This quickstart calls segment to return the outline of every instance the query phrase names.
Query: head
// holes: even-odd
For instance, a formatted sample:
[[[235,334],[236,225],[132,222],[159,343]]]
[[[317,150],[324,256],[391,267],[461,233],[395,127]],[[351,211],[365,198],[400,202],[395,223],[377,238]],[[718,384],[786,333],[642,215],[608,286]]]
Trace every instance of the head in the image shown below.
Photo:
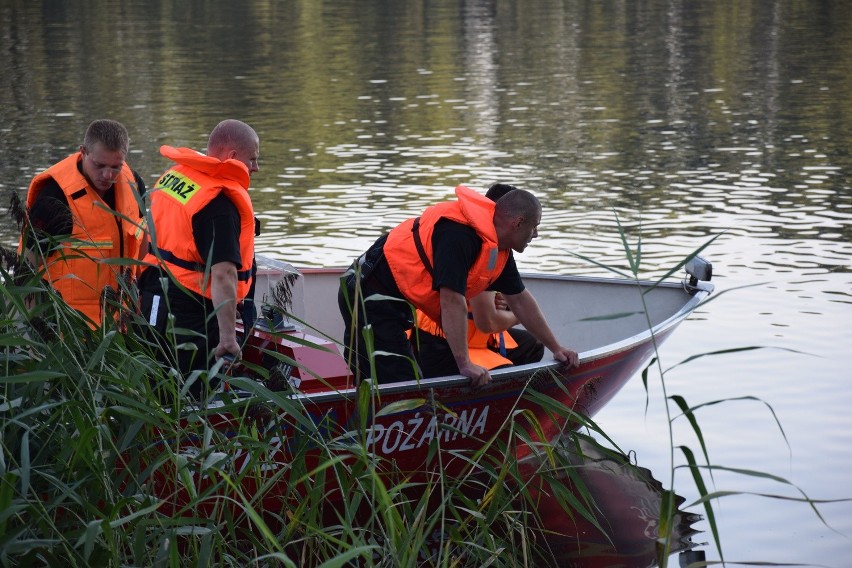
[[[129,137],[126,128],[119,122],[107,119],[101,119],[93,122],[88,126],[80,149],[82,156],[82,166],[83,172],[93,188],[98,192],[102,194],[114,184],[119,175],[129,149]]]
[[[253,128],[240,120],[228,119],[219,123],[210,134],[207,147],[207,155],[221,160],[234,159],[243,163],[248,169],[250,175],[259,170],[258,160],[259,156],[259,138]]]
[[[538,236],[537,228],[541,220],[541,205],[537,198],[530,192],[518,189],[512,189],[497,200],[494,216],[494,223],[498,239],[498,246],[501,250],[510,249],[519,253],[523,252],[532,239]]]
[[[507,184],[499,183],[495,183],[489,187],[486,193],[486,197],[496,202],[501,198],[507,193],[517,189],[515,186]]]

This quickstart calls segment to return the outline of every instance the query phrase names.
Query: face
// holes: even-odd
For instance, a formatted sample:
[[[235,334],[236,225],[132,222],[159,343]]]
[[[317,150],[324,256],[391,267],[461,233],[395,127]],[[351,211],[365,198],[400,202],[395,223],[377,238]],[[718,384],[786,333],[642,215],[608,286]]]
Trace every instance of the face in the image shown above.
[[[522,253],[532,240],[538,236],[537,229],[541,220],[541,212],[539,211],[537,215],[529,218],[521,217],[516,218],[512,225],[511,248],[518,253]]]
[[[125,153],[119,150],[107,150],[100,142],[96,142],[89,151],[82,145],[80,149],[83,156],[82,163],[83,172],[95,190],[102,193],[109,189],[117,180],[125,160]]]
[[[259,141],[256,141],[255,144],[245,149],[239,150],[232,150],[230,154],[230,158],[240,161],[248,168],[250,176],[259,170],[259,166],[258,162],[259,158]]]

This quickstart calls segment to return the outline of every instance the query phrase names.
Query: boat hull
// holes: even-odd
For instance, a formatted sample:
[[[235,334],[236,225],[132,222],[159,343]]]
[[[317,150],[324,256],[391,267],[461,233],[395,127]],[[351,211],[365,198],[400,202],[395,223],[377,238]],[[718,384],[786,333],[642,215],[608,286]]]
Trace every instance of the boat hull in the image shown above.
[[[594,416],[650,360],[655,351],[713,290],[709,284],[689,290],[681,283],[652,283],[593,278],[525,275],[524,280],[534,294],[563,345],[579,346],[580,364],[570,369],[546,354],[541,362],[491,371],[492,383],[473,389],[468,379],[460,375],[415,381],[361,385],[361,393],[369,392],[369,407],[359,409],[359,392],[340,353],[340,345],[335,338],[343,329],[334,301],[341,270],[324,269],[298,272],[284,265],[271,270],[270,282],[260,281],[260,289],[269,290],[287,269],[298,275],[288,294],[297,329],[279,334],[256,328],[244,356],[256,364],[270,368],[269,351],[288,357],[286,376],[294,390],[287,396],[331,438],[356,440],[381,459],[392,460],[403,473],[423,472],[435,444],[445,456],[440,467],[452,475],[464,474],[467,454],[478,451],[486,444],[510,445],[514,459],[521,459],[529,452],[528,444],[553,442],[566,432]],[[282,420],[273,435],[286,439],[294,435]],[[518,428],[523,429],[527,444],[513,442]],[[286,461],[286,451],[269,457]],[[304,325],[307,321],[318,323],[306,333]]]
[[[295,307],[288,315],[297,325],[274,331],[264,324],[254,328],[243,352],[246,365],[230,375],[230,389],[210,405],[193,409],[184,422],[181,439],[167,439],[138,458],[150,464],[166,449],[181,458],[150,469],[154,493],[162,497],[164,514],[220,517],[236,503],[251,495],[251,505],[270,522],[281,521],[280,513],[318,490],[327,506],[323,520],[332,524],[347,504],[337,469],[326,467],[330,459],[350,473],[365,463],[387,484],[404,483],[413,497],[428,491],[443,477],[470,481],[469,499],[478,499],[489,482],[481,478],[486,470],[537,459],[542,449],[558,443],[570,430],[582,425],[594,427],[590,421],[649,361],[659,347],[713,290],[708,284],[691,290],[678,283],[671,285],[557,277],[525,277],[563,344],[578,345],[580,364],[571,369],[547,356],[539,363],[492,371],[492,383],[473,389],[468,378],[459,375],[416,381],[375,384],[368,380],[356,386],[342,355],[333,327],[340,325],[335,303],[325,296],[333,293],[340,271],[325,270],[293,278]],[[543,523],[549,531],[548,519],[559,525],[558,514],[547,513]],[[241,371],[252,368],[266,370],[260,375]],[[320,299],[310,296],[310,289],[325,294]],[[334,308],[317,314],[318,305]],[[208,495],[200,502],[192,496]],[[192,501],[191,512],[183,507]]]

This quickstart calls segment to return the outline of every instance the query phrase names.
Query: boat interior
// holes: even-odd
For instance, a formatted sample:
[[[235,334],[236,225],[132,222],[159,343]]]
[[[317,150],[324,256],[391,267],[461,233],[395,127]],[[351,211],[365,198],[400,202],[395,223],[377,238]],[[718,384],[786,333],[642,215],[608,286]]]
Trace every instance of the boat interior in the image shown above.
[[[660,283],[611,279],[535,274],[522,274],[524,282],[539,304],[549,324],[560,341],[581,353],[585,353],[624,342],[673,320],[679,321],[685,313],[689,313],[713,287],[706,282],[672,280]],[[289,280],[288,292],[290,322],[314,334],[318,332],[337,341],[342,337],[343,327],[337,304],[339,278],[345,268],[312,268],[298,269],[285,262],[259,256],[256,301],[258,306],[271,303],[281,306],[280,280]],[[708,272],[701,277],[710,278]]]

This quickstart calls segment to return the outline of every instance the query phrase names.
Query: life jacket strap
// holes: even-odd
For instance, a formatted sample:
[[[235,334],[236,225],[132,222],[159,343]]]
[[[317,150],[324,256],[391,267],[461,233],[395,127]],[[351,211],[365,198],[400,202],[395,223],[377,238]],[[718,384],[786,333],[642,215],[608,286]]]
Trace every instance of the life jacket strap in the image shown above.
[[[433,275],[433,268],[426,254],[419,231],[420,221],[420,217],[416,217],[414,221],[412,227],[413,238],[415,246],[419,256],[427,271],[431,275]]]
[[[170,251],[157,247],[155,252],[155,247],[149,243],[149,251],[159,257],[164,261],[184,269],[203,273],[207,268],[205,264],[186,260],[178,257]],[[239,281],[249,281],[252,275],[252,271],[250,267],[248,270],[237,271],[237,277]]]

